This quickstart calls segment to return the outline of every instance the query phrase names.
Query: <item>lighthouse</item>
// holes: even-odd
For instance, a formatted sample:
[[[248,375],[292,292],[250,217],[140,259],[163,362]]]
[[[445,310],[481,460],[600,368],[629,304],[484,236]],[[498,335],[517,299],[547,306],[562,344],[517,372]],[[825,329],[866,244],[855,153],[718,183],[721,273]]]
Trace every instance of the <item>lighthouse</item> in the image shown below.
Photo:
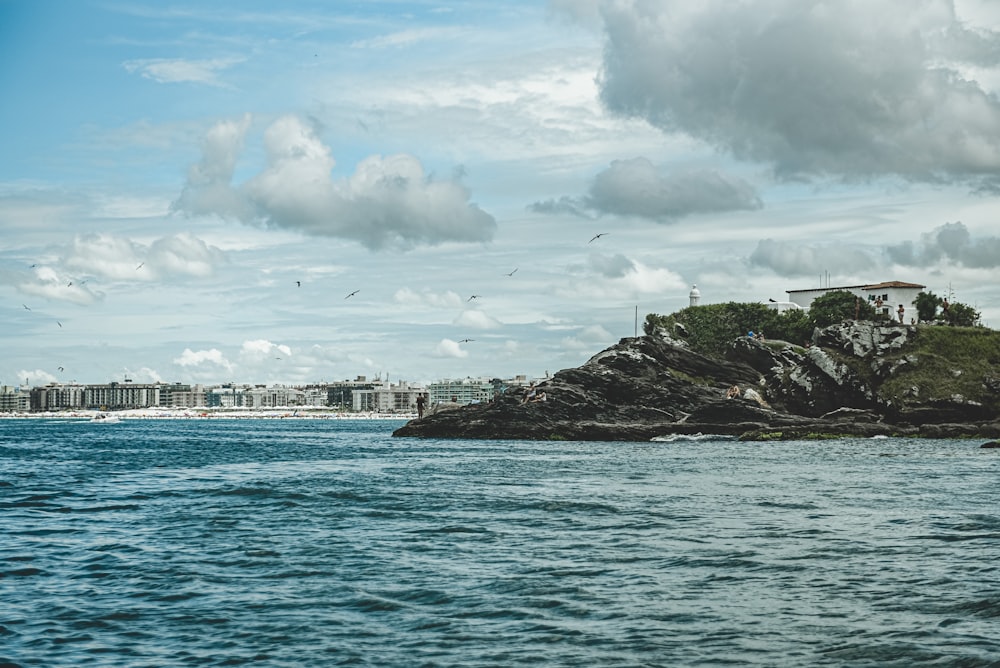
[[[689,294],[689,306],[698,306],[699,304],[701,295],[696,285],[693,285],[691,290]]]

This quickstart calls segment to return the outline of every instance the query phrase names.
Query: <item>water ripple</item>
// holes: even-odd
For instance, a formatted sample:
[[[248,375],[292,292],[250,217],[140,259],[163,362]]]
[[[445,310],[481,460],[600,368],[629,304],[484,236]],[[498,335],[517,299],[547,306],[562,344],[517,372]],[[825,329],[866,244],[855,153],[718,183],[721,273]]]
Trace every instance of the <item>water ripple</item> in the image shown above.
[[[390,423],[315,421],[129,421],[110,433],[63,420],[3,422],[0,434],[0,665],[176,665],[359,666],[480,665],[720,666],[724,665],[995,666],[1000,655],[1000,520],[995,462],[967,443],[894,440],[761,444],[750,447],[730,439],[642,443],[392,440]]]

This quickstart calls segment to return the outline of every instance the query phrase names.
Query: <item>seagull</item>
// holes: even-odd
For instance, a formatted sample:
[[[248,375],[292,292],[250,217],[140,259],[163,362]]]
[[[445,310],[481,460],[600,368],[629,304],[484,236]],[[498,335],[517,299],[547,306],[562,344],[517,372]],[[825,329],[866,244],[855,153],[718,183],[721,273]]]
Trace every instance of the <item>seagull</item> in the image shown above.
[[[481,297],[481,295],[473,294],[468,298],[467,302],[472,300],[477,299]]]
[[[459,343],[463,343],[474,342],[474,340],[472,339],[467,338],[459,341]]]
[[[23,308],[30,311],[32,310],[24,304],[22,304]]]
[[[514,270],[506,274],[505,275],[509,277],[516,273],[518,269],[516,267]]]
[[[61,323],[62,322],[57,321],[57,325],[61,328],[63,327]]]
[[[59,365],[58,369],[60,372],[64,371],[64,367],[60,366]]]
[[[143,267],[145,263],[143,262],[141,262],[136,268],[136,270],[138,270]]]
[[[359,292],[361,291],[359,290],[354,290],[354,291],[348,294],[344,299],[347,299],[353,296]]]
[[[301,285],[301,281],[297,280],[296,283],[299,288]]]
[[[67,287],[69,287],[73,285],[73,283],[74,282],[70,281],[67,283]]]
[[[609,233],[597,233],[587,242],[590,243],[604,236]]]

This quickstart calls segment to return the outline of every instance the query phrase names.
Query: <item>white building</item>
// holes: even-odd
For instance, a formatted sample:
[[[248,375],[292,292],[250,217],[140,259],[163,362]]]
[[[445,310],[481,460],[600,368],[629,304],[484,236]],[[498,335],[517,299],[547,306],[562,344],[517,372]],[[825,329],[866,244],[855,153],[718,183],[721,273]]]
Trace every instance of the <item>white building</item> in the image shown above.
[[[492,401],[495,395],[497,387],[493,380],[484,378],[467,378],[458,380],[444,380],[433,383],[429,385],[430,404],[445,403],[456,403],[461,404],[482,403]]]
[[[103,385],[86,385],[83,395],[83,406],[90,408],[98,408],[104,410],[144,408],[160,405],[160,384],[135,384],[128,380],[123,383],[114,382]]]
[[[361,412],[396,413],[415,413],[417,409],[416,398],[425,392],[422,387],[413,386],[402,380],[399,384],[393,385],[388,382],[377,382],[372,389],[356,389],[352,391],[352,407],[354,411]]]
[[[30,408],[30,391],[16,386],[10,386],[4,385],[0,387],[0,412],[27,412]]]
[[[898,281],[890,281],[875,284],[795,290],[786,291],[790,301],[804,308],[809,308],[813,300],[828,293],[838,291],[846,291],[863,299],[876,309],[877,313],[889,318],[895,319],[898,306],[902,304],[907,318],[916,318],[915,300],[917,295],[926,288],[926,286]]]
[[[256,387],[246,390],[244,394],[244,406],[253,409],[287,407],[304,405],[305,393],[300,390],[279,385],[268,387]]]

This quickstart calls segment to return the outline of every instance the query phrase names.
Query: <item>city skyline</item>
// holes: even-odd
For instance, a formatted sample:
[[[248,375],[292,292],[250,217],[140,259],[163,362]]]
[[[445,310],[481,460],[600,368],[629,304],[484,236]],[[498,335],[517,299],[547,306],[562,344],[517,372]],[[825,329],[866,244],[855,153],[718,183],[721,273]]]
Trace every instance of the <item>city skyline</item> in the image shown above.
[[[687,306],[690,287],[697,284],[703,302],[786,300],[786,290],[900,280],[975,307],[989,327],[1000,323],[1000,243],[996,223],[1000,185],[1000,8],[982,0],[848,3],[746,2],[554,0],[546,2],[217,3],[79,2],[0,2],[0,32],[4,39],[0,84],[9,94],[0,109],[0,316],[3,320],[0,383],[153,381],[209,384],[247,377],[266,384],[300,385],[366,374],[426,383],[448,377],[537,377],[575,366],[639,328],[646,313],[668,314]]]

